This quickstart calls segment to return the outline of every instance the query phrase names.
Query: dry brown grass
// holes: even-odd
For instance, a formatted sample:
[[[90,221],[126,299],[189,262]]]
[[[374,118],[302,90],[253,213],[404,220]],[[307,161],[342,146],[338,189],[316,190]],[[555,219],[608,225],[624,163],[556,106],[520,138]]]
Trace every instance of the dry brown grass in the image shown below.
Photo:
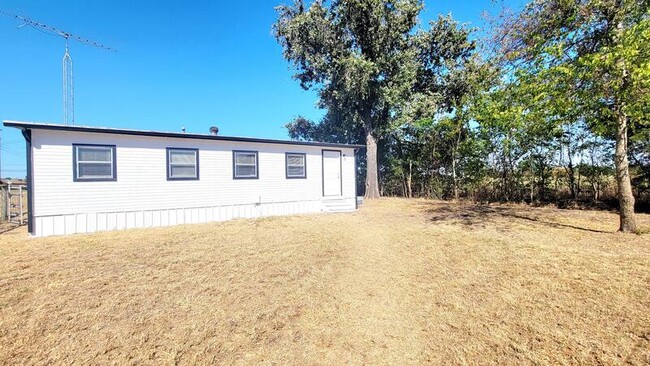
[[[101,364],[273,364],[650,364],[650,236],[614,234],[617,217],[612,213],[515,206],[480,206],[416,200],[386,199],[368,203],[355,213],[278,218],[27,240],[24,228],[0,235],[0,362],[8,364],[78,363]],[[643,225],[650,226],[650,217],[639,215]]]

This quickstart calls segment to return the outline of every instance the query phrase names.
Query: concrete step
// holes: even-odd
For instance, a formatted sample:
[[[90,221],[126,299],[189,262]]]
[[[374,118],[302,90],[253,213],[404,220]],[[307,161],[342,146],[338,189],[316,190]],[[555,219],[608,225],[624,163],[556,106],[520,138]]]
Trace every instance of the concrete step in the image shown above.
[[[347,212],[354,211],[354,202],[349,198],[330,198],[326,199],[323,199],[322,204],[323,202],[323,211],[328,212]]]

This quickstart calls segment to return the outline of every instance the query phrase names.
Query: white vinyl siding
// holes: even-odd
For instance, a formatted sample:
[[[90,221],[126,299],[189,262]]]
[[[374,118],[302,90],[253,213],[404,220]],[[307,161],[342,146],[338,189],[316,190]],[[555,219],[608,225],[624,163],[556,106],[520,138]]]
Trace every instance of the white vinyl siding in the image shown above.
[[[115,180],[115,146],[91,145],[87,145],[73,144],[74,181],[86,181]]]
[[[193,149],[167,148],[167,180],[195,180],[199,178],[198,157],[198,150]]]
[[[286,178],[306,178],[306,155],[302,153],[286,153]]]
[[[36,236],[104,230],[218,221],[236,218],[260,217],[322,211],[324,198],[322,192],[322,147],[231,141],[222,141],[65,131],[32,130],[34,219]],[[115,145],[117,154],[116,181],[81,184],[72,181],[73,167],[71,160],[73,143],[99,145]],[[199,180],[166,180],[167,147],[198,149]],[[233,180],[233,150],[259,151],[257,158],[258,179]],[[354,149],[342,148],[343,195],[339,198],[346,200],[348,209],[355,209]],[[305,153],[307,171],[306,179],[286,179],[286,152]]]
[[[258,179],[258,152],[254,151],[233,151],[234,179]]]

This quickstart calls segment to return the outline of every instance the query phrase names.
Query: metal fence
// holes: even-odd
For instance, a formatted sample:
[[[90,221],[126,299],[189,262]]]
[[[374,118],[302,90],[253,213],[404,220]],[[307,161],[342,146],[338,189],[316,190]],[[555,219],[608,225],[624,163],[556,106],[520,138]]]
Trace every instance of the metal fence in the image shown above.
[[[0,187],[0,221],[10,222],[21,225],[27,223],[27,190],[25,184],[2,184]]]

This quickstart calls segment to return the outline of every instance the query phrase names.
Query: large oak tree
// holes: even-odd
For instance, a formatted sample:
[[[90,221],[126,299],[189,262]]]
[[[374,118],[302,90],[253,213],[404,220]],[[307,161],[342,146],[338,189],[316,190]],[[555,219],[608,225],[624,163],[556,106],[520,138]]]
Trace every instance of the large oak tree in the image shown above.
[[[548,102],[541,108],[532,104],[527,110],[537,110],[545,114],[547,119],[562,117],[568,123],[583,121],[596,133],[614,139],[616,143],[614,163],[620,209],[620,231],[635,232],[634,201],[628,159],[628,140],[634,129],[649,125],[650,95],[650,2],[645,0],[534,0],[517,15],[506,20],[498,32],[501,51],[506,61],[516,68],[537,77],[536,87]]]
[[[283,5],[278,7],[279,18],[274,27],[275,35],[283,47],[285,58],[293,63],[297,71],[295,77],[305,89],[316,88],[319,92],[321,106],[342,111],[346,118],[345,124],[360,126],[365,136],[367,165],[365,198],[376,198],[380,196],[378,177],[377,154],[377,141],[388,124],[391,117],[411,92],[416,76],[416,59],[411,40],[422,5],[420,0],[335,0],[328,4],[317,0],[307,7],[302,0],[298,0],[292,5]]]
[[[366,142],[366,198],[376,198],[380,196],[378,173],[378,141],[422,117],[432,119],[435,114],[453,114],[457,120],[462,120],[462,102],[474,87],[473,78],[466,75],[475,63],[475,43],[469,40],[471,30],[453,20],[450,16],[441,16],[435,21],[430,22],[428,30],[418,29],[418,16],[423,7],[422,0],[337,0],[329,2],[315,1],[307,8],[302,0],[298,0],[292,6],[278,6],[279,18],[274,27],[276,36],[283,47],[285,58],[293,63],[298,72],[295,76],[305,89],[314,88],[319,91],[320,107],[328,109],[325,118],[318,124],[298,118],[287,126],[293,138],[337,140],[341,142]],[[412,114],[414,108],[421,112]]]

